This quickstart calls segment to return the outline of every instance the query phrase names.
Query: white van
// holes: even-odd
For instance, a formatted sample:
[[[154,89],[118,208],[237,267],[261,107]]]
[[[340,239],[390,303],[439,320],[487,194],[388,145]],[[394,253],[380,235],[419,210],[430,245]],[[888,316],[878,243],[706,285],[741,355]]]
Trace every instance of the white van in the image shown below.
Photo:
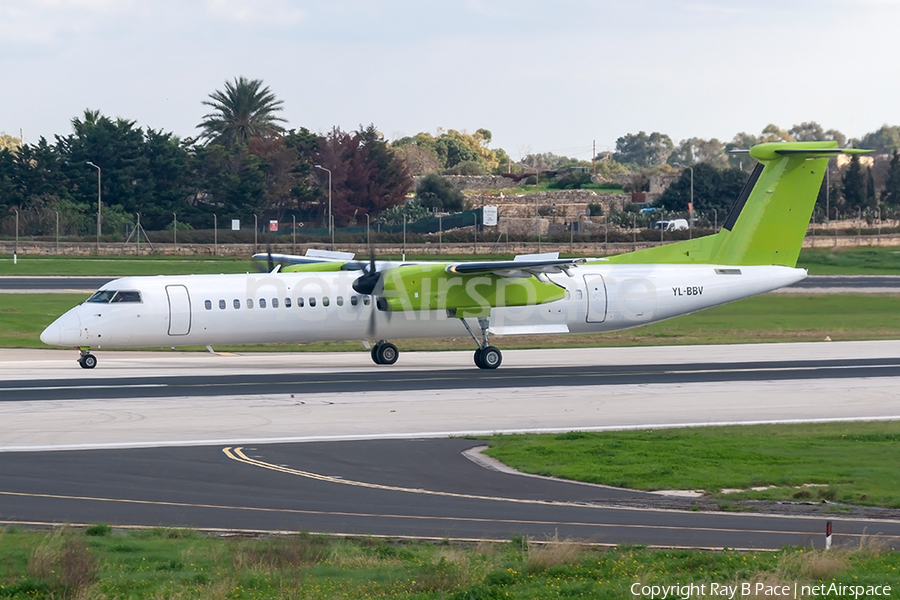
[[[686,219],[674,219],[672,220],[661,220],[654,223],[652,229],[660,229],[664,231],[685,230],[690,228]]]

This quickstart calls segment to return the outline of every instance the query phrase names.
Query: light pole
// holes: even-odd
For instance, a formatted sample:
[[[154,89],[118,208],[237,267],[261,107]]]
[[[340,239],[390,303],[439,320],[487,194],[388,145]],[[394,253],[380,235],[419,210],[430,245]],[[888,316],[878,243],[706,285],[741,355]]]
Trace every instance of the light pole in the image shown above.
[[[367,239],[367,246],[371,248],[370,235],[370,216],[367,212],[365,216],[366,216],[367,223],[366,227]]]
[[[694,170],[692,166],[685,166],[690,172],[690,199],[688,207],[689,238],[693,239],[692,238],[692,217],[693,213],[694,193]],[[672,163],[676,166],[682,166],[678,163]]]
[[[214,255],[216,255],[216,257],[218,253],[217,246],[217,216],[214,212],[213,217],[214,215]]]
[[[58,211],[54,211],[56,216],[56,242],[55,246],[56,250],[56,254],[59,254],[59,213]]]
[[[328,173],[328,223],[329,233],[331,237],[331,249],[334,250],[334,235],[332,209],[332,171],[320,165],[314,165],[315,167]]]
[[[19,233],[19,213],[18,209],[14,209],[15,215],[15,240],[14,257],[13,264],[17,264],[18,245]]]
[[[689,167],[691,176],[690,181],[690,189],[689,222],[689,238],[693,239],[692,238],[692,228],[693,218],[692,218],[694,206],[694,171],[693,167]]]
[[[97,173],[98,181],[97,185],[98,189],[98,197],[97,220],[97,254],[100,254],[101,219],[101,168],[93,162],[89,161],[85,164],[97,169]]]

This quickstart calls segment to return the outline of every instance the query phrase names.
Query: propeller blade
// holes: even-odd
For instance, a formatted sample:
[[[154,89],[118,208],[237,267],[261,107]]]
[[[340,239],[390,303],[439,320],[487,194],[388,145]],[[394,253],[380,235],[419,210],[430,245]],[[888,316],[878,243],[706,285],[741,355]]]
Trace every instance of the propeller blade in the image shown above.
[[[267,260],[268,272],[270,273],[274,271],[275,267],[274,261],[272,255],[271,244],[267,243]]]

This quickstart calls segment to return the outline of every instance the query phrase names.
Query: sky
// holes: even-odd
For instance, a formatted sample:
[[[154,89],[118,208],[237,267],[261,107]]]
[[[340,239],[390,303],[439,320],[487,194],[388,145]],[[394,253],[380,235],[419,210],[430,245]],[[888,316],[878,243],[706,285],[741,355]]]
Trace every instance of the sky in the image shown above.
[[[757,134],[770,122],[785,128],[810,120],[857,138],[886,124],[900,125],[900,46],[897,42],[900,0],[332,0],[315,2],[300,0],[0,0],[0,132],[18,136],[21,129],[27,144],[71,133],[71,120],[89,109],[182,137],[197,136],[197,125],[209,110],[201,101],[238,76],[262,80],[282,102],[287,126],[320,133],[374,123],[387,139],[446,129],[492,131],[492,148],[503,148],[515,159],[541,151],[590,160],[593,142],[599,151],[614,149],[616,139],[628,133],[659,131],[678,141],[690,137],[730,139],[740,131]]]

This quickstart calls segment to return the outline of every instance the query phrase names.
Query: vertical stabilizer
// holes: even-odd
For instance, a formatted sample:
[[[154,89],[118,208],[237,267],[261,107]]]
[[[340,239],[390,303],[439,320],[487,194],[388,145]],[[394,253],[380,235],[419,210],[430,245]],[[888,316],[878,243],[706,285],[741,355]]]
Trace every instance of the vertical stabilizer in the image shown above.
[[[766,143],[752,147],[748,153],[759,162],[725,222],[721,231],[713,235],[693,240],[683,241],[609,258],[610,263],[708,264],[739,265],[772,265],[795,267],[830,157],[842,153],[862,153],[866,150],[839,149],[835,141],[818,142]]]

